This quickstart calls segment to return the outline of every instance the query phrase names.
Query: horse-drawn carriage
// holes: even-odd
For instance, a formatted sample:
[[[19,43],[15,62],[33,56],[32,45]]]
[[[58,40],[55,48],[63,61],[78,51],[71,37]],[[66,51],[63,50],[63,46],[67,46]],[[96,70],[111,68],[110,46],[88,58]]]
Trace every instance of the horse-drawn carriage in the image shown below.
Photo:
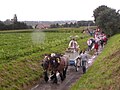
[[[49,79],[49,75],[51,80],[53,80],[53,83],[57,83],[57,76],[56,76],[58,72],[60,76],[62,81],[66,78],[66,73],[68,66],[75,66],[76,71],[78,71],[78,63],[79,63],[76,58],[78,57],[79,53],[80,52],[68,53],[68,52],[64,54],[66,55],[57,54],[51,55],[53,54],[49,55],[46,55],[42,62],[42,66],[44,70],[44,80],[47,82]]]
[[[75,66],[76,71],[78,71],[78,63],[80,64],[77,59],[77,58],[79,54],[79,46],[75,40],[74,39],[74,38],[70,41],[69,46],[69,47],[66,51],[65,55],[60,54],[56,53],[57,54],[53,53],[49,55],[45,55],[45,57],[44,57],[42,65],[44,70],[44,80],[47,82],[49,80],[49,76],[50,74],[50,79],[53,80],[53,83],[57,83],[57,76],[56,76],[58,72],[60,74],[61,80],[62,82],[66,77],[66,72],[69,65],[71,66]]]
[[[75,70],[78,71],[78,67],[80,66],[80,60],[78,60],[79,52],[80,51],[79,46],[76,40],[78,37],[79,36],[71,36],[70,39],[71,37],[71,42],[70,40],[67,50],[66,48],[66,53],[65,53],[68,57],[69,55],[69,66],[75,66]]]
[[[80,66],[80,60],[78,60],[79,58],[78,59],[79,55],[79,52],[67,52],[65,53],[68,57],[69,55],[69,66],[74,66],[76,71],[78,71],[78,70]]]

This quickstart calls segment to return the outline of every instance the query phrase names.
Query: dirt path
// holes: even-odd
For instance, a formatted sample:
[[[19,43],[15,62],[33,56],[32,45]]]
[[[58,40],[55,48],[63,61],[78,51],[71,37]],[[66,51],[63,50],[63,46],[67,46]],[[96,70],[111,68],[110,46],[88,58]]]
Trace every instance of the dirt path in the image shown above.
[[[59,78],[58,84],[53,84],[50,80],[47,84],[43,79],[43,81],[36,85],[31,89],[29,90],[69,90],[70,86],[80,78],[82,74],[82,70],[80,68],[78,72],[76,72],[74,66],[73,67],[71,66],[68,67],[67,76],[66,78],[62,83],[59,77],[58,80]]]
[[[50,80],[47,84],[44,80],[42,80],[36,85],[30,89],[28,90],[69,90],[69,89],[71,86],[72,85],[84,74],[82,74],[82,70],[80,67],[77,73],[74,66],[69,66],[67,72],[66,78],[62,83],[59,76],[58,79],[58,84],[53,84]],[[95,55],[91,56],[91,57],[88,62],[88,67],[90,67],[94,61],[97,56]]]

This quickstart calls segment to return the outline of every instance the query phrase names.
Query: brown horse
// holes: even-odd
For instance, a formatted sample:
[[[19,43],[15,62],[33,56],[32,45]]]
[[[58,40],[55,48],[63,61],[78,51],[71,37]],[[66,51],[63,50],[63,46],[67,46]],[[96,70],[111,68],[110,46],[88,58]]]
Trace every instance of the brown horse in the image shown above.
[[[47,82],[49,80],[48,75],[50,72],[52,75],[51,80],[53,80],[53,83],[57,83],[58,79],[57,81],[57,77],[56,74],[59,73],[61,78],[61,82],[62,81],[66,78],[66,73],[68,66],[68,61],[69,59],[66,55],[56,54],[53,56],[49,55],[45,55],[45,59],[44,57],[42,65],[43,66],[44,72],[44,80]]]

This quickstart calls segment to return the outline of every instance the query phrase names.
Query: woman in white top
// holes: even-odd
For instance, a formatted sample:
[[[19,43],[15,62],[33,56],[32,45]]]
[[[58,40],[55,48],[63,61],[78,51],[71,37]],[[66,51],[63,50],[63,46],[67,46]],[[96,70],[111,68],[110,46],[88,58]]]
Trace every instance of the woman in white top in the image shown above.
[[[70,42],[68,48],[74,50],[74,51],[78,51],[79,47],[79,46],[76,40],[73,38]]]

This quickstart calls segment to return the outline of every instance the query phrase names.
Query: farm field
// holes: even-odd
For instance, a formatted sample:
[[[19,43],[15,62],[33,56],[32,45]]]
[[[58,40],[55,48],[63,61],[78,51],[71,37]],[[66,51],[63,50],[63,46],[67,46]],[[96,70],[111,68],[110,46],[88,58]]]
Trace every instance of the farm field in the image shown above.
[[[10,90],[17,89],[21,90],[21,88],[24,88],[29,85],[35,83],[41,76],[42,78],[42,69],[40,65],[40,60],[42,60],[44,54],[47,53],[57,52],[58,53],[64,53],[67,47],[70,40],[70,36],[73,35],[78,35],[78,42],[80,46],[81,49],[86,48],[86,40],[90,37],[81,33],[81,30],[83,30],[83,28],[64,28],[60,29],[60,28],[58,29],[51,29],[43,31],[39,30],[32,30],[22,31],[24,30],[16,31],[5,31],[0,32],[0,89],[5,90]]]

